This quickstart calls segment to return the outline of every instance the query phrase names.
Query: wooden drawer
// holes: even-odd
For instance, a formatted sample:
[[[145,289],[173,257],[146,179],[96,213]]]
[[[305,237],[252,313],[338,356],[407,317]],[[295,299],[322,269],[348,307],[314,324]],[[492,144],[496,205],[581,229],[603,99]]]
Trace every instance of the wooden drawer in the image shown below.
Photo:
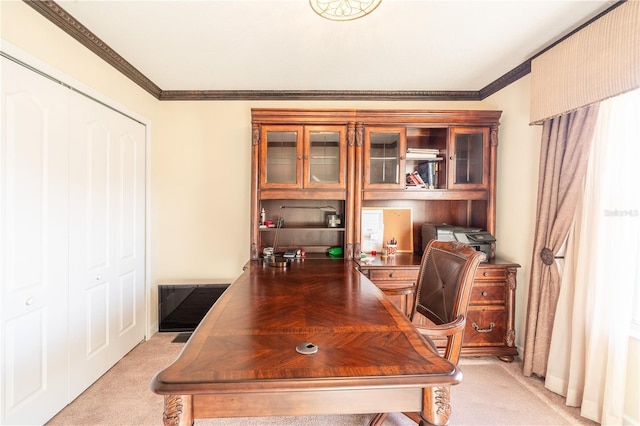
[[[504,282],[485,282],[482,281],[473,283],[470,304],[471,305],[486,305],[491,304],[504,305],[506,302],[506,291]]]
[[[371,281],[376,282],[389,280],[408,281],[414,282],[417,280],[418,270],[416,269],[397,269],[373,269],[369,270],[369,277]]]
[[[480,265],[476,272],[475,276],[474,281],[492,280],[497,281],[501,280],[505,280],[507,276],[507,268],[484,267]]]
[[[464,346],[486,346],[505,345],[506,339],[506,331],[505,329],[507,312],[505,306],[469,306],[464,335]]]

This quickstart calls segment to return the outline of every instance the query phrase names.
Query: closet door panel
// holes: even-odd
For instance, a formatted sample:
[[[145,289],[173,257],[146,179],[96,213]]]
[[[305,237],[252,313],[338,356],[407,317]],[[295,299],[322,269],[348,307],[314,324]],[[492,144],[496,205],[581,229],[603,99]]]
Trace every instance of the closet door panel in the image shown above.
[[[2,129],[0,155],[0,309],[0,359],[1,407],[0,424],[43,424],[68,403],[67,326],[68,292],[68,191],[67,187],[68,151],[68,117],[67,113],[68,89],[7,59],[2,58]]]
[[[71,139],[70,182],[74,189],[70,197],[71,222],[70,237],[70,307],[72,338],[71,362],[74,368],[71,372],[71,393],[76,396],[94,381],[144,338],[145,323],[144,274],[144,155],[145,130],[144,126],[106,107],[80,95],[71,94]]]
[[[116,249],[116,263],[119,297],[118,334],[127,340],[129,346],[137,344],[141,339],[146,328],[144,272],[145,234],[145,185],[145,127],[131,120],[121,120],[122,131],[117,142],[116,180],[119,189],[116,204],[118,212],[115,240],[117,244]]]
[[[71,248],[81,248],[86,259],[81,266],[74,262],[77,251],[72,251],[71,311],[73,316],[82,312],[86,322],[84,350],[88,358],[108,357],[109,321],[109,305],[111,298],[113,278],[110,266],[109,246],[110,220],[112,216],[109,195],[111,188],[109,180],[109,171],[111,144],[110,124],[99,121],[86,121],[83,128],[73,129],[73,138],[76,131],[82,129],[82,148],[76,138],[72,143],[72,164],[77,164],[84,174],[80,179],[76,179],[76,166],[72,165],[72,184],[77,185],[72,197],[72,217],[81,213],[83,218],[72,218],[72,236],[83,239]],[[79,324],[71,321],[71,328],[76,330]],[[76,294],[85,296],[83,300],[76,298]],[[83,199],[82,205],[74,203]],[[78,241],[73,238],[72,243]],[[85,108],[93,106],[89,104]]]
[[[82,187],[86,188],[86,193],[79,196],[86,197],[87,229],[88,233],[86,243],[88,262],[86,266],[88,271],[93,271],[98,276],[109,267],[109,220],[112,215],[110,211],[110,183],[109,168],[111,161],[111,133],[104,123],[98,122],[87,123],[83,136],[87,157],[84,163],[86,167],[84,182]],[[81,159],[75,157],[80,152],[74,152],[74,161]],[[74,143],[74,150],[78,148]]]

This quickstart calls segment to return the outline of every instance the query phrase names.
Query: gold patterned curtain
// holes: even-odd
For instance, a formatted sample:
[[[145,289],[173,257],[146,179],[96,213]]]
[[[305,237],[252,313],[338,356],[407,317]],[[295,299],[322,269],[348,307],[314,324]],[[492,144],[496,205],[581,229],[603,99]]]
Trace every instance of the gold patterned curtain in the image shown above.
[[[596,104],[544,121],[543,128],[539,174],[537,216],[533,255],[531,270],[525,341],[523,373],[528,376],[534,374],[545,377],[551,336],[559,292],[560,278],[555,258],[566,238],[573,220],[583,184],[592,137],[597,117],[598,105]]]
[[[546,120],[633,90],[640,87],[640,0],[633,0],[622,3],[613,10],[536,58],[531,62],[531,98],[530,119],[532,123],[541,124]]]

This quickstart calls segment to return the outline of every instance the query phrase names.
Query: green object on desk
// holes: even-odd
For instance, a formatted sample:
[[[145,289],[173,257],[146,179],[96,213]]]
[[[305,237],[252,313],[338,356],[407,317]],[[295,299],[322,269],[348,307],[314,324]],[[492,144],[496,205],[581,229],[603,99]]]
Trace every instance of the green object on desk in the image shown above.
[[[332,247],[327,250],[328,255],[332,257],[341,257],[343,254],[343,248],[341,247]]]

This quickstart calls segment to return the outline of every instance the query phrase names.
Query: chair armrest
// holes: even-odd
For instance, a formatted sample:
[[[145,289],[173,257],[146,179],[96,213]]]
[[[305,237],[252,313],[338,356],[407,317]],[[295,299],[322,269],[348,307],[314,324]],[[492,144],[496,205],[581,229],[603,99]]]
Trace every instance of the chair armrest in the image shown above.
[[[465,316],[458,316],[455,320],[449,323],[441,325],[437,325],[433,324],[426,326],[424,325],[414,324],[415,327],[421,334],[429,336],[451,336],[460,333],[464,330],[466,322]]]
[[[465,316],[460,315],[453,321],[449,323],[441,325],[432,324],[428,325],[414,324],[415,328],[420,332],[424,339],[434,344],[431,338],[446,338],[447,342],[443,352],[440,348],[438,351],[442,357],[457,365],[459,359],[462,342],[462,336],[466,322]]]

